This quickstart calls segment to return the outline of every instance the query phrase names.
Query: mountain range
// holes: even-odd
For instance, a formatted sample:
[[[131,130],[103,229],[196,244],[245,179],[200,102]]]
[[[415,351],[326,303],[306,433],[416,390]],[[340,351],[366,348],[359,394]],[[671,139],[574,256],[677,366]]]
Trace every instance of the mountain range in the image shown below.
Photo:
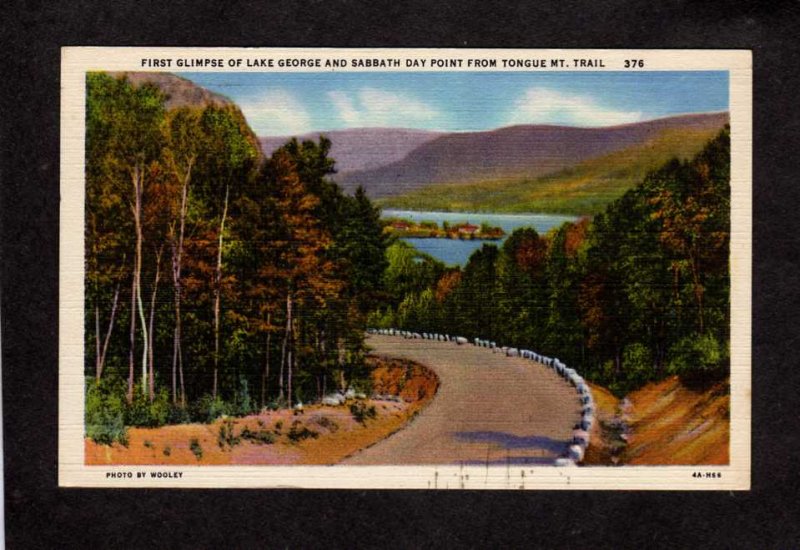
[[[671,129],[695,130],[722,127],[728,120],[727,114],[711,114],[674,117],[627,125],[602,128],[584,128],[536,125],[512,126],[484,132],[452,133],[444,134],[417,147],[403,158],[375,168],[344,173],[337,179],[345,189],[350,190],[361,184],[371,197],[380,198],[405,194],[433,184],[469,184],[489,180],[502,180],[511,181],[523,178],[535,178],[571,167],[589,159],[602,156],[644,143]]]
[[[377,169],[403,160],[414,150],[443,135],[439,132],[394,128],[358,128],[325,132],[309,133],[297,136],[297,140],[318,140],[320,135],[325,135],[332,142],[330,156],[336,160],[337,180],[341,180],[347,174],[355,174]],[[291,136],[283,137],[260,137],[262,150],[268,155],[289,140]]]
[[[379,199],[404,195],[435,185],[469,185],[487,181],[508,182],[537,178],[575,167],[584,162],[652,142],[669,133],[714,133],[729,122],[728,112],[677,116],[637,123],[601,128],[588,128],[542,125],[521,125],[480,132],[441,133],[399,129],[363,128],[322,133],[332,140],[331,156],[336,159],[338,173],[334,178],[347,191],[353,192],[357,186],[362,185],[371,197]],[[263,150],[267,155],[290,138],[260,138]],[[298,137],[302,139],[316,139],[321,133],[313,133]]]
[[[369,196],[384,206],[428,210],[556,211],[568,213],[591,213],[632,186],[649,171],[673,157],[690,158],[729,121],[729,113],[723,112],[674,116],[648,121],[615,126],[590,128],[547,125],[519,125],[478,132],[439,132],[398,128],[359,128],[302,134],[297,139],[317,139],[323,134],[332,141],[330,156],[336,161],[334,179],[348,193],[363,185]],[[123,72],[133,84],[153,82],[168,95],[167,107],[218,105],[235,105],[230,99],[201,87],[186,79],[167,73]],[[260,148],[267,157],[291,137],[259,137]]]

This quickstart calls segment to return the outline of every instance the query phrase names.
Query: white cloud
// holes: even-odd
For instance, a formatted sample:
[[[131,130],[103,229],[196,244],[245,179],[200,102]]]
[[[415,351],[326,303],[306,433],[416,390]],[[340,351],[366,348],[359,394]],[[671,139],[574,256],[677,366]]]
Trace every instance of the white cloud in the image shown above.
[[[334,107],[336,114],[342,123],[348,127],[431,127],[434,122],[439,122],[442,117],[441,113],[431,106],[408,94],[364,87],[355,93],[339,91],[330,91],[327,95]]]
[[[263,95],[240,102],[240,107],[250,125],[258,136],[286,136],[306,133],[314,129],[311,124],[311,118],[303,104],[287,91],[280,89],[269,89]]]
[[[639,111],[629,111],[617,110],[603,106],[594,98],[588,95],[569,94],[545,88],[531,88],[521,97],[514,102],[514,110],[509,117],[508,124],[551,124],[590,127],[608,126],[636,122],[642,120],[643,113]]]
[[[348,126],[359,126],[358,122],[361,118],[361,115],[355,105],[353,98],[347,93],[339,91],[330,91],[327,95],[333,104],[337,112],[340,119]]]

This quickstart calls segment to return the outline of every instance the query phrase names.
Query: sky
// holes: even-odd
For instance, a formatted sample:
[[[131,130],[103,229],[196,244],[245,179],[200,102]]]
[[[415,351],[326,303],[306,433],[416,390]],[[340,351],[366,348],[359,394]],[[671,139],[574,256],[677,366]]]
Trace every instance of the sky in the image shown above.
[[[488,130],[516,124],[549,124],[587,127],[625,124],[679,114],[725,111],[729,109],[727,72],[553,72],[541,73],[519,72],[411,72],[220,73],[177,73],[201,86],[229,97],[239,105],[256,134],[262,136],[286,136],[313,132],[365,127],[393,127],[455,132]]]

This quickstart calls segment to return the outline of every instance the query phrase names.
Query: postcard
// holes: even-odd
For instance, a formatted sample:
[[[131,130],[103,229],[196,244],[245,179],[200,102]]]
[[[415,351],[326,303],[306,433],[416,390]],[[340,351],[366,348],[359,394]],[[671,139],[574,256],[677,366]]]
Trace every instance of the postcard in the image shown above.
[[[748,490],[750,485],[752,63],[749,50],[635,50],[136,48],[67,47],[62,50],[59,372],[59,485],[69,487],[448,489]]]

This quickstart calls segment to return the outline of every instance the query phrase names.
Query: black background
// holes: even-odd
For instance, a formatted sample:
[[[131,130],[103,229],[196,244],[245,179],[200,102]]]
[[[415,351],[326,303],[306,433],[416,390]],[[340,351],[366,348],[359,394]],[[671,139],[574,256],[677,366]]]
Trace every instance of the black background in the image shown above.
[[[800,307],[797,290],[800,127],[797,115],[800,5],[797,1],[768,3],[610,0],[591,2],[421,2],[367,3],[308,0],[304,2],[107,2],[6,2],[0,5],[0,133],[2,208],[2,345],[7,547],[12,548],[91,547],[95,548],[426,547],[792,548],[800,545],[800,508],[798,504],[798,363],[793,357],[799,331],[794,313]],[[751,492],[478,492],[251,490],[86,490],[57,488],[57,372],[60,47],[70,45],[265,46],[539,48],[752,48],[754,63],[753,471]]]

